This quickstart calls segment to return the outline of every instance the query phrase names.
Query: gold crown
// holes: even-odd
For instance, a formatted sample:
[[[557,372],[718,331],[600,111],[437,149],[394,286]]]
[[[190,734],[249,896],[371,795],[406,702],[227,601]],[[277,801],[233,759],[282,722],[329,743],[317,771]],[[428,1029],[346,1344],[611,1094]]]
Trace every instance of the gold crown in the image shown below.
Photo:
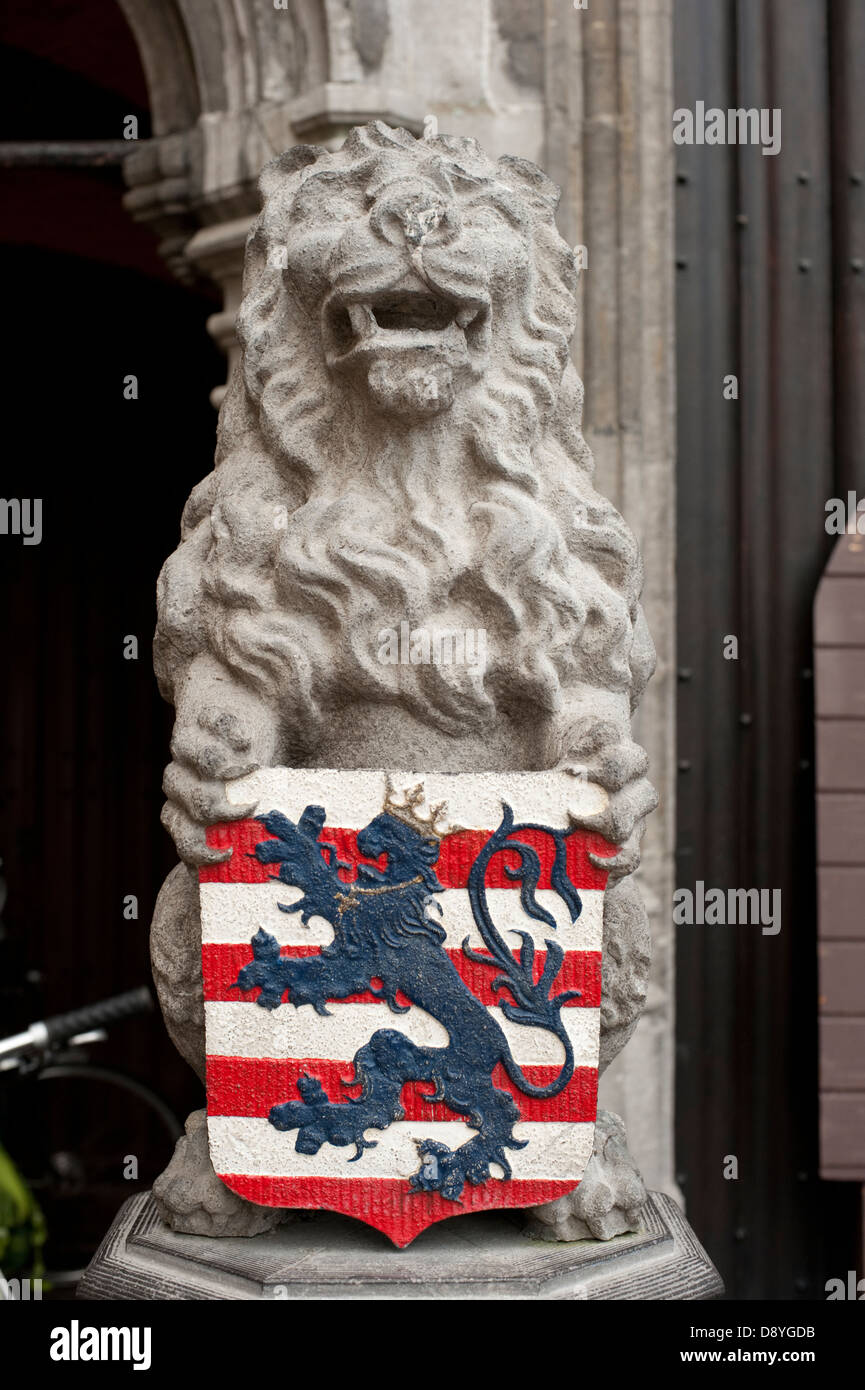
[[[422,783],[401,792],[403,800],[398,803],[395,799],[396,788],[387,776],[387,791],[382,810],[409,826],[428,840],[439,839],[461,828],[447,825],[446,820],[448,805],[445,800],[430,807],[428,816],[424,816],[419,813],[419,808],[425,803],[425,791]]]

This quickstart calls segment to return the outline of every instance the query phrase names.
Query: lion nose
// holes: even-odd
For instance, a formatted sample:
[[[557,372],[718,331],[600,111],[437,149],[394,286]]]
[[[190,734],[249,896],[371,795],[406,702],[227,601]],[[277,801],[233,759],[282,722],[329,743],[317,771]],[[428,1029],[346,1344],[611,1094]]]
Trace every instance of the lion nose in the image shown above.
[[[411,188],[392,189],[389,194],[378,198],[371,216],[371,224],[392,243],[403,238],[411,251],[416,251],[426,241],[448,239],[458,231],[456,209],[448,199],[436,190],[415,186]]]
[[[402,220],[406,241],[413,247],[420,245],[421,241],[437,229],[447,216],[447,209],[439,202],[428,202],[422,199],[422,205],[410,206],[404,210]]]

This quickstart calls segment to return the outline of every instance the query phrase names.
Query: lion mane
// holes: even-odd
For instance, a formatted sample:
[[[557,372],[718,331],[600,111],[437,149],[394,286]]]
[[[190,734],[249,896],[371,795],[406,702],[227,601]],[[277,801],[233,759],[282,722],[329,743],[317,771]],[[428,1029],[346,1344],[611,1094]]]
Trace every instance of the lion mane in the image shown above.
[[[250,231],[238,332],[243,352],[222,405],[215,469],[192,493],[183,517],[182,541],[160,576],[156,663],[162,691],[171,700],[179,672],[200,652],[209,653],[283,716],[286,747],[298,762],[311,757],[328,711],[360,701],[397,703],[445,733],[482,729],[507,705],[555,713],[568,687],[579,682],[629,695],[634,706],[654,666],[654,653],[640,610],[641,567],[634,538],[617,512],[592,486],[593,461],[581,433],[582,387],[567,353],[577,314],[575,257],[554,226],[558,190],[533,164],[509,156],[493,161],[470,138],[417,138],[377,121],[353,131],[338,152],[300,145],[272,162],[261,175],[263,209]],[[487,663],[389,663],[380,660],[380,633],[406,622],[414,629],[485,629]]]

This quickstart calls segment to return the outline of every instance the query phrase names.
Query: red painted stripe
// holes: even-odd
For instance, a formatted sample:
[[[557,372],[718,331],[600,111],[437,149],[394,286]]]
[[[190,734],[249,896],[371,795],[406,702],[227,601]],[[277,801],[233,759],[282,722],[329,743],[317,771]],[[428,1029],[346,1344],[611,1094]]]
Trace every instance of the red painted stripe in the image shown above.
[[[202,946],[204,997],[207,1002],[254,1002],[260,992],[258,988],[245,992],[232,988],[240,969],[254,959],[251,946],[239,944],[219,944],[209,943]],[[566,953],[555,984],[556,992],[573,989],[581,990],[581,997],[570,1001],[566,1007],[599,1008],[601,999],[601,956],[599,952],[575,951]],[[475,996],[487,1006],[495,1005],[502,998],[509,1001],[510,995],[505,990],[494,996],[491,989],[492,982],[501,972],[494,966],[468,960],[458,948],[447,952],[461,977]],[[318,954],[320,948],[312,946],[281,947],[280,955],[299,958]],[[537,951],[532,975],[536,981],[540,979],[546,959],[546,951]],[[349,996],[343,1002],[375,1002],[375,997],[370,991]],[[397,993],[397,1001],[404,1004],[411,1002],[401,993]]]
[[[323,1059],[254,1059],[230,1056],[207,1056],[207,1106],[209,1115],[267,1118],[272,1106],[298,1097],[297,1080],[304,1073],[318,1078],[332,1103],[340,1103],[359,1094],[358,1085],[346,1087],[342,1082],[350,1082],[354,1072],[353,1063]],[[597,1069],[587,1067],[577,1068],[567,1087],[556,1097],[546,1100],[529,1097],[517,1089],[500,1064],[492,1075],[495,1086],[510,1092],[519,1104],[522,1120],[530,1121],[579,1123],[595,1121],[597,1105]],[[406,1119],[425,1121],[460,1120],[465,1118],[441,1102],[432,1103],[428,1098],[432,1091],[431,1083],[405,1083],[401,1097]],[[523,1070],[527,1080],[538,1087],[547,1084],[558,1075],[558,1067],[526,1065]]]
[[[201,883],[262,883],[276,876],[275,867],[261,864],[255,856],[255,845],[272,837],[256,819],[215,824],[207,829],[207,842],[213,848],[233,850],[231,858],[222,864],[200,868],[199,875]],[[493,832],[483,830],[470,830],[447,836],[442,840],[436,873],[444,888],[466,888],[471,865]],[[567,866],[569,878],[577,889],[604,889],[608,873],[589,863],[588,853],[609,858],[617,849],[595,832],[577,832],[567,840]],[[385,868],[385,855],[376,862],[358,854],[355,830],[325,827],[319,838],[321,842],[335,844],[338,858],[351,866],[339,875],[346,883],[356,879],[358,863],[377,863],[379,868]],[[538,887],[549,888],[555,846],[550,836],[540,831],[526,831],[518,837],[537,851],[541,865]],[[520,858],[517,852],[504,851],[494,857],[487,871],[486,884],[488,888],[519,888],[519,883],[506,875],[506,868],[519,868]]]
[[[509,1181],[491,1180],[477,1188],[467,1184],[460,1202],[449,1202],[436,1193],[412,1193],[406,1181],[400,1179],[284,1178],[220,1173],[221,1180],[239,1195],[257,1204],[303,1209],[336,1211],[354,1217],[383,1232],[398,1247],[405,1247],[430,1225],[447,1218],[493,1208],[528,1207],[552,1201],[577,1187],[577,1182],[515,1179]]]
[[[485,830],[470,830],[446,837],[442,842],[436,873],[445,888],[465,888],[473,862],[493,833]],[[568,876],[577,889],[604,889],[608,873],[594,867],[588,860],[589,851],[608,858],[617,851],[602,837],[592,832],[577,832],[566,841],[567,853],[566,857]],[[536,850],[540,861],[539,889],[551,888],[550,873],[554,860],[554,840],[542,831],[524,831],[514,838]],[[517,851],[495,854],[486,873],[486,888],[518,888],[520,883],[507,875],[506,869],[519,869],[521,858]]]

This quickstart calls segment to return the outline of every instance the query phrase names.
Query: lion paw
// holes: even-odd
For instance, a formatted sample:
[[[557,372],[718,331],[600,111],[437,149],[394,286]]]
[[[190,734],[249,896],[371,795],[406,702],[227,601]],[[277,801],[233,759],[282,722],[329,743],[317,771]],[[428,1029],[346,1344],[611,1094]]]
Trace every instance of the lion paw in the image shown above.
[[[555,1201],[531,1210],[526,1233],[545,1240],[572,1241],[590,1238],[605,1240],[641,1228],[641,1213],[649,1195],[628,1151],[624,1122],[612,1112],[599,1110],[595,1128],[594,1151],[579,1187]]]
[[[250,1237],[272,1230],[290,1215],[284,1209],[258,1206],[232,1192],[215,1173],[210,1159],[205,1111],[199,1109],[187,1118],[184,1136],[179,1139],[174,1155],[164,1173],[153,1184],[153,1194],[159,1214],[169,1227],[176,1232],[217,1237]]]
[[[501,1144],[495,1141],[487,1141],[479,1135],[452,1151],[448,1146],[432,1140],[421,1141],[417,1144],[421,1167],[410,1179],[411,1190],[438,1192],[445,1200],[459,1201],[466,1182],[479,1187],[491,1178],[491,1164],[496,1163],[503,1169],[506,1178],[510,1177],[511,1169]],[[524,1141],[509,1142],[509,1147],[518,1148],[526,1147]]]
[[[630,731],[609,720],[584,718],[568,731],[568,755],[557,763],[564,770],[602,787],[607,794],[604,810],[589,815],[576,807],[571,814],[572,824],[601,834],[610,844],[618,846],[618,852],[613,858],[591,859],[597,866],[605,869],[614,881],[632,873],[639,864],[641,842],[645,819],[658,804],[657,793],[645,775],[648,763],[646,752],[630,738]]]
[[[397,1105],[391,1110],[358,1099],[340,1103],[331,1103],[319,1079],[301,1073],[296,1085],[302,1099],[278,1104],[270,1109],[269,1122],[280,1131],[298,1130],[295,1151],[307,1155],[315,1155],[325,1142],[338,1147],[355,1146],[356,1151],[350,1163],[361,1157],[365,1149],[375,1147],[377,1141],[365,1139],[365,1130],[369,1128],[383,1128],[394,1118],[401,1118],[404,1111]]]
[[[438,1192],[446,1200],[456,1201],[460,1199],[467,1175],[465,1163],[459,1150],[453,1151],[446,1145],[433,1141],[426,1141],[417,1146],[422,1167],[409,1179],[412,1191]]]

